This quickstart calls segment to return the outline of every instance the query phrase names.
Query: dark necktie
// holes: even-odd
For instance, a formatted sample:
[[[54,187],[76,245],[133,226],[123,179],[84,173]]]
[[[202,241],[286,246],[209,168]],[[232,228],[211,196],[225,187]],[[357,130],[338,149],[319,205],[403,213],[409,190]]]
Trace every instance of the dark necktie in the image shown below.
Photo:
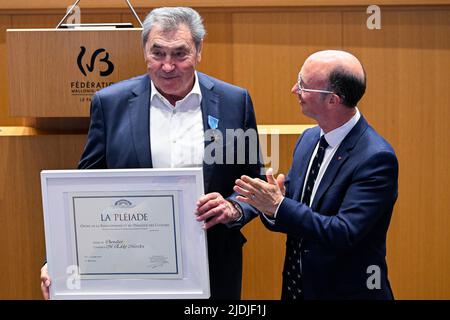
[[[291,237],[287,244],[287,257],[285,273],[285,282],[283,285],[283,290],[282,299],[291,300],[296,300],[303,299],[303,295],[301,283],[302,272],[301,267],[301,246],[302,238],[295,238]],[[323,134],[320,139],[318,148],[310,169],[305,186],[301,202],[309,206],[314,185],[324,157],[325,149],[329,146]]]
[[[310,206],[310,202],[313,188],[318,175],[319,170],[324,158],[325,150],[328,146],[327,142],[324,135],[320,139],[318,149],[311,166],[303,194],[302,203],[306,204],[306,205]]]

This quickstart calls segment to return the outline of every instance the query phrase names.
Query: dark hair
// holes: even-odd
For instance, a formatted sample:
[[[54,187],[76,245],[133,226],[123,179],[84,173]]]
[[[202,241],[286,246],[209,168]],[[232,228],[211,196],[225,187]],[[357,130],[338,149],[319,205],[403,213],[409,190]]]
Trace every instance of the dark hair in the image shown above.
[[[334,92],[342,98],[344,105],[351,108],[356,106],[359,101],[365,93],[366,85],[366,74],[363,68],[363,78],[352,73],[346,70],[342,67],[337,67],[333,70],[332,70],[329,76],[329,86],[328,90]]]

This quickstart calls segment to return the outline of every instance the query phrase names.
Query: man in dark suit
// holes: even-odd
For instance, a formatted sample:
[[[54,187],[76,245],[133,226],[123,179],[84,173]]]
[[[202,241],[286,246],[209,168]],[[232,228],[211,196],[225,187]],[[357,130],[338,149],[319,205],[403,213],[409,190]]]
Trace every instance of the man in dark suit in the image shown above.
[[[241,194],[237,199],[252,205],[262,212],[261,220],[271,230],[287,234],[286,253],[283,275],[282,299],[288,300],[311,299],[394,299],[389,282],[385,258],[386,252],[386,237],[398,189],[398,162],[393,149],[367,122],[356,106],[366,89],[366,78],[364,69],[356,57],[344,51],[327,50],[312,54],[304,63],[292,91],[298,96],[303,113],[317,121],[318,126],[305,131],[298,140],[295,147],[292,166],[286,178],[282,174],[275,179],[269,168],[266,182],[245,176],[237,180],[234,190]]]
[[[78,167],[82,169],[145,168],[159,168],[203,166],[205,195],[198,199],[196,220],[205,222],[204,228],[208,230],[208,252],[210,272],[211,299],[240,299],[242,268],[242,247],[246,240],[240,231],[241,227],[255,216],[255,210],[249,205],[236,202],[232,194],[235,179],[242,175],[259,175],[261,167],[259,153],[250,153],[252,143],[259,149],[255,115],[248,91],[195,71],[196,64],[200,62],[203,40],[205,33],[201,18],[192,8],[156,8],[145,18],[142,38],[148,74],[120,82],[97,92],[92,98],[90,126],[86,145]],[[46,265],[41,272],[42,287],[44,298],[48,296],[49,281]],[[244,135],[228,135],[238,129],[249,136],[253,133],[254,139],[238,139]],[[239,143],[245,143],[245,154],[237,155]]]

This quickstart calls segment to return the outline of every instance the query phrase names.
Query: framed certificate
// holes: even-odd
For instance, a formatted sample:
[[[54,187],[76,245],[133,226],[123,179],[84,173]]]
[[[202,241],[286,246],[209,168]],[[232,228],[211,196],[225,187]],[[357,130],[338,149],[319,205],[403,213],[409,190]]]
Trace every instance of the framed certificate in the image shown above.
[[[51,280],[50,299],[191,299],[208,298],[210,294],[206,235],[201,223],[196,221],[194,214],[196,201],[204,193],[202,168],[180,169],[131,169],[109,170],[45,170],[41,172],[41,180],[48,269]]]

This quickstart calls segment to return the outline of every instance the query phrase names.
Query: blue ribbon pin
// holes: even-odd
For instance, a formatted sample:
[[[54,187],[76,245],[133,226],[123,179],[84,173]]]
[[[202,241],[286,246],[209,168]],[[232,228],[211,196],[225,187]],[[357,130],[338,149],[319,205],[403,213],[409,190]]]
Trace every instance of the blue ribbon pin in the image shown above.
[[[210,115],[208,115],[208,124],[211,129],[217,129],[218,125],[219,119],[216,118]]]

